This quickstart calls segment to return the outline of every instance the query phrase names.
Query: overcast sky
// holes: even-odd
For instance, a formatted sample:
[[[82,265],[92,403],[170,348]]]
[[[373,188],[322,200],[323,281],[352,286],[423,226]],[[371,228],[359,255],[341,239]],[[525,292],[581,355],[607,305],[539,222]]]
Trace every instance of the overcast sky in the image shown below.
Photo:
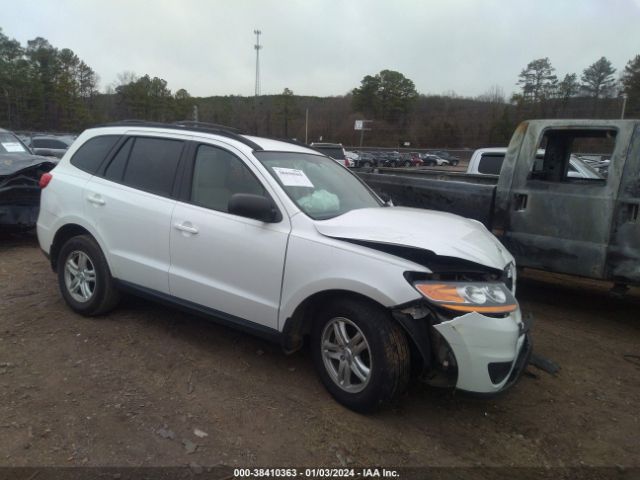
[[[602,56],[606,56],[620,72],[629,59],[640,53],[640,0],[211,0],[0,0],[0,25],[4,34],[23,43],[40,35],[59,48],[70,48],[99,74],[101,90],[114,82],[123,70],[165,78],[173,92],[184,87],[194,96],[253,94],[255,75],[254,28],[262,29],[261,72],[262,93],[280,93],[286,87],[301,95],[342,95],[359,85],[363,76],[385,69],[398,70],[412,80],[421,94],[455,91],[458,95],[475,96],[498,84],[508,96],[516,87],[517,76],[530,60],[548,55],[559,77],[572,72],[578,73]]]

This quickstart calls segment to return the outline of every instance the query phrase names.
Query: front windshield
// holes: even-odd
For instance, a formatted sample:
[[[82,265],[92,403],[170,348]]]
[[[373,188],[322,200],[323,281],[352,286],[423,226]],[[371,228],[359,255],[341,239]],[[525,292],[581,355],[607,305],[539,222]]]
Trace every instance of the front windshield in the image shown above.
[[[338,216],[354,209],[378,207],[383,206],[379,200],[357,177],[328,157],[303,153],[258,151],[255,155],[282,187],[288,195],[304,213],[316,220],[322,220]]]
[[[26,149],[19,139],[12,134],[4,132],[0,132],[0,153],[27,153]]]

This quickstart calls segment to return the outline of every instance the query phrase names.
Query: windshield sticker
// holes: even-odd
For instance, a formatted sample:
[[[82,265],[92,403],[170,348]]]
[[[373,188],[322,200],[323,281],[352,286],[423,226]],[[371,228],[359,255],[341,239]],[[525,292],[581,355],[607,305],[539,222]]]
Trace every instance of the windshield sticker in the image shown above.
[[[272,167],[274,171],[284,186],[307,187],[314,188],[313,184],[302,170],[296,169],[287,168],[279,167]]]
[[[24,152],[25,150],[20,143],[14,142],[10,142],[4,143],[5,142],[1,143],[1,144],[6,151],[6,152],[10,153],[15,152]]]

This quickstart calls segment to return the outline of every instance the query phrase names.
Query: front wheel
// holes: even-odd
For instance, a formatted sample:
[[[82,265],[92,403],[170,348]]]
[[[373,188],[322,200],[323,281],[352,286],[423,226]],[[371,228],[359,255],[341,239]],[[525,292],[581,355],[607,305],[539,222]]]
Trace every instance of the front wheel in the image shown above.
[[[408,343],[405,334],[390,316],[388,312],[382,308],[364,301],[349,299],[339,299],[333,302],[318,315],[313,324],[311,341],[314,363],[322,382],[336,400],[351,409],[360,412],[367,412],[375,410],[389,403],[405,390],[410,372],[410,359]]]
[[[71,309],[78,313],[88,316],[98,315],[109,311],[118,303],[119,295],[115,287],[105,258],[98,244],[91,236],[83,235],[74,237],[65,242],[60,250],[57,265],[58,281],[60,290],[64,299]]]

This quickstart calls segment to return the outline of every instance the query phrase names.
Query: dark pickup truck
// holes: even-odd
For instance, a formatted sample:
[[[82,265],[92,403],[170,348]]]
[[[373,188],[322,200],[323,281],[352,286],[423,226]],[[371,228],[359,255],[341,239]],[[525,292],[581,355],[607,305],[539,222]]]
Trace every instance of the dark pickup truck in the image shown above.
[[[380,169],[369,173],[358,173],[380,196],[390,198],[394,204],[445,211],[480,221],[498,236],[515,257],[519,266],[612,281],[620,285],[640,285],[640,222],[638,215],[640,204],[640,120],[569,120],[528,120],[519,125],[510,142],[499,176],[491,176],[421,170]],[[607,171],[594,178],[579,178],[569,174],[571,160],[584,152],[596,152],[609,159]]]

